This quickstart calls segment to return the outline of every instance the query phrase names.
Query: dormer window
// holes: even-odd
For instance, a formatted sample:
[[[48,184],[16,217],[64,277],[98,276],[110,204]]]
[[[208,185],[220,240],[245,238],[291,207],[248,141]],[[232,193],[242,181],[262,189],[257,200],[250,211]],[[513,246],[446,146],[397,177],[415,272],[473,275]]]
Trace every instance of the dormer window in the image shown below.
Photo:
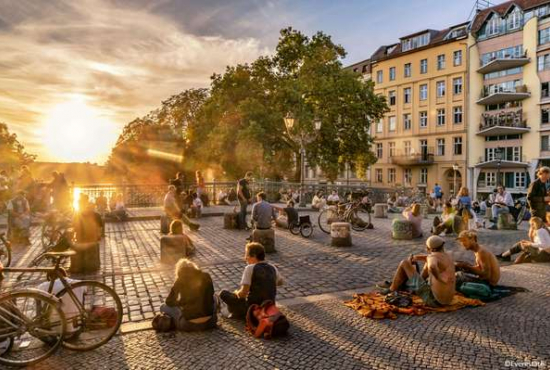
[[[507,26],[508,30],[513,30],[517,29],[521,27],[522,18],[522,14],[521,10],[516,7],[515,7],[513,11],[508,15],[507,20]]]
[[[402,47],[402,51],[406,51],[424,46],[428,45],[430,41],[430,33],[428,32],[423,34],[413,37],[402,40],[401,45]]]
[[[493,15],[488,21],[486,27],[486,32],[488,36],[495,35],[499,33],[500,29],[500,19],[497,15]]]

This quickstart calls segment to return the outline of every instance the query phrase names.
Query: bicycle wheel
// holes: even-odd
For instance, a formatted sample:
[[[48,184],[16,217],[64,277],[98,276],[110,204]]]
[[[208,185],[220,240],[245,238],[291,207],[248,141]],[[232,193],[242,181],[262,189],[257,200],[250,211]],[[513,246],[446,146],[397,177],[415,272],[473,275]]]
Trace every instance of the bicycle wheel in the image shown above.
[[[523,221],[525,216],[526,210],[526,206],[522,206],[519,213],[517,217],[517,225],[520,225]]]
[[[9,293],[0,298],[0,341],[2,348],[0,352],[0,364],[11,366],[26,366],[38,363],[50,356],[57,350],[62,343],[66,327],[65,317],[58,301],[52,296],[40,291],[30,289]]]
[[[309,223],[303,223],[300,227],[299,231],[300,233],[303,237],[308,238],[313,234],[313,225]]]
[[[44,249],[46,249],[54,245],[58,242],[62,235],[61,231],[54,226],[48,224],[44,224],[42,227],[41,238],[42,245]]]
[[[71,290],[63,289],[56,295],[61,299],[64,312],[67,319],[67,330],[63,344],[64,347],[76,351],[86,351],[98,348],[109,341],[116,333],[121,325],[123,312],[122,303],[116,292],[108,286],[100,282],[94,281],[82,281],[71,284]],[[70,294],[74,292],[74,296]]]
[[[11,259],[12,257],[11,252],[11,248],[10,246],[5,244],[0,241],[0,261],[4,267],[9,267],[11,263]]]
[[[370,213],[364,209],[360,208],[355,210],[350,215],[350,220],[351,228],[356,231],[363,231],[368,228],[371,223],[371,218]]]
[[[320,229],[324,232],[328,234],[330,234],[330,230],[329,217],[331,212],[327,209],[323,209],[319,214],[318,218],[318,222]]]
[[[292,233],[290,234],[296,235],[300,234],[300,226],[298,224],[294,223],[293,224],[289,226],[289,231]]]

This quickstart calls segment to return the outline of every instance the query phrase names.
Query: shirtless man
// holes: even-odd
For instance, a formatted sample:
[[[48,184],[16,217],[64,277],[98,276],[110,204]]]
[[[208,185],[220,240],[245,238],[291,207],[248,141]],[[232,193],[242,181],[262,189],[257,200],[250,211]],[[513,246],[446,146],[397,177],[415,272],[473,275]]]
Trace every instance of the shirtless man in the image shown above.
[[[421,255],[413,256],[401,262],[394,276],[393,281],[389,288],[390,293],[404,288],[411,290],[421,298],[426,305],[434,307],[451,304],[455,293],[455,270],[452,257],[444,251],[445,240],[438,236],[432,236],[426,240],[426,244],[428,255]],[[413,262],[424,262],[424,267],[421,274],[418,273]]]
[[[484,283],[493,286],[497,285],[500,278],[500,267],[497,258],[490,252],[478,244],[477,235],[474,231],[465,230],[460,233],[457,239],[466,250],[474,252],[476,264],[472,265],[466,262],[456,262],[455,267],[461,271],[457,273],[457,287],[466,282]]]

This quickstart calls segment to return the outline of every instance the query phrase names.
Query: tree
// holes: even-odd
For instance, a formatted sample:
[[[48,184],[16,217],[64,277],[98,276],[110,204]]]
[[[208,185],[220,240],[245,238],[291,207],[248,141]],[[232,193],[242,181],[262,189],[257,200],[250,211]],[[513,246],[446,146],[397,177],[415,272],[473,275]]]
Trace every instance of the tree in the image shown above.
[[[0,165],[7,166],[16,166],[27,165],[35,161],[36,155],[30,154],[26,152],[23,145],[18,140],[16,134],[11,134],[6,123],[0,123]]]

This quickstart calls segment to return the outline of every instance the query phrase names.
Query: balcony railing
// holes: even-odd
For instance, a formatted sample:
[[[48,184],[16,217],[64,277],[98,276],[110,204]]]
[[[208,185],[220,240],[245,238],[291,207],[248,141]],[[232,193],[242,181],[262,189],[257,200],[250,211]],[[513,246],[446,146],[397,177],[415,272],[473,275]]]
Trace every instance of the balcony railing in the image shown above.
[[[434,163],[434,155],[433,148],[427,148],[429,149],[420,153],[413,153],[405,154],[397,153],[397,155],[390,157],[390,163],[402,166],[412,166],[429,165]]]
[[[495,57],[491,58],[484,63],[481,61],[482,66],[477,71],[480,73],[485,74],[494,72],[513,68],[520,67],[530,62],[526,52],[524,52],[523,55],[519,56],[513,54],[499,57]]]
[[[512,156],[510,155],[506,156],[504,154],[500,162],[500,163],[505,162],[509,163],[512,162],[520,164],[521,163],[525,163],[527,162],[526,157],[525,155],[517,156],[518,155]],[[481,156],[478,160],[478,164],[485,163],[493,163],[497,166],[499,161],[494,157]]]
[[[501,112],[497,114],[488,114],[486,113],[482,114],[482,121],[479,125],[478,135],[489,136],[524,133],[529,131],[530,129],[527,125],[526,121],[523,117],[522,109],[515,112]]]
[[[526,85],[520,85],[513,88],[503,88],[505,87],[489,88],[485,87],[482,91],[480,98],[477,102],[477,104],[486,105],[490,105],[503,103],[515,101],[523,100],[529,97],[530,93],[528,90]]]

